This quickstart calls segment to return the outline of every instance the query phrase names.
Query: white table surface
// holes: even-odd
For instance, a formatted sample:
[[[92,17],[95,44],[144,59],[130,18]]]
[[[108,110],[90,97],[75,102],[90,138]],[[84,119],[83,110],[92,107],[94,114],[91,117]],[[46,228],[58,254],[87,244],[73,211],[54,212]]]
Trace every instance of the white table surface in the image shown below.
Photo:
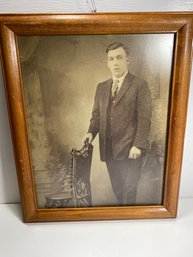
[[[178,218],[168,220],[149,220],[127,221],[111,221],[77,222],[60,222],[24,224],[22,221],[22,217],[20,204],[0,204],[0,257],[56,257],[60,256],[65,257],[120,257],[124,256],[139,257],[193,257],[193,198],[185,199],[180,199],[179,204]]]

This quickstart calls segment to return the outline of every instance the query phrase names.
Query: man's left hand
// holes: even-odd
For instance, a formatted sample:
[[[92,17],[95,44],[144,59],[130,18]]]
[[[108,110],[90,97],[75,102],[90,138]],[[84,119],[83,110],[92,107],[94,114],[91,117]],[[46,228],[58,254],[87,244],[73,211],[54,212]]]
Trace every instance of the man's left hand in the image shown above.
[[[141,150],[138,148],[134,146],[130,149],[129,156],[128,158],[132,159],[136,159],[140,157],[141,155]]]

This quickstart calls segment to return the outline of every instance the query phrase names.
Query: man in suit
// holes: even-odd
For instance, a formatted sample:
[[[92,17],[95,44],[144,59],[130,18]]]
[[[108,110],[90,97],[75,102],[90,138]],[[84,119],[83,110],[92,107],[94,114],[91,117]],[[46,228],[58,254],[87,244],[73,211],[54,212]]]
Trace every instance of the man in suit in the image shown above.
[[[108,66],[113,77],[99,84],[96,91],[90,124],[87,134],[84,136],[83,141],[91,143],[97,134],[99,133],[99,140],[101,160],[106,162],[109,175],[114,193],[118,201],[119,205],[134,205],[136,202],[137,186],[140,176],[144,153],[149,148],[148,140],[150,131],[151,117],[151,98],[147,83],[143,80],[131,74],[128,70],[128,65],[130,60],[127,48],[121,43],[111,43],[106,50]]]

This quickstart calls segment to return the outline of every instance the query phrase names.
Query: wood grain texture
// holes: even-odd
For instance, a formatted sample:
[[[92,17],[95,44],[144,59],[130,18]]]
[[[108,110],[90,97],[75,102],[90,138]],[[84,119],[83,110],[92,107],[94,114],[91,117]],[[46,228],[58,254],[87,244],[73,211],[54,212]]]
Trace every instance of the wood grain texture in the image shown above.
[[[181,168],[183,144],[184,137],[188,95],[191,66],[193,13],[119,13],[109,14],[106,13],[90,15],[83,14],[55,15],[0,15],[1,31],[1,40],[2,62],[4,70],[4,78],[6,89],[7,100],[14,147],[16,164],[24,215],[25,222],[45,221],[88,220],[123,219],[156,218],[167,218],[176,216]],[[68,34],[110,34],[149,33],[175,33],[176,39],[171,94],[169,125],[166,170],[163,205],[149,206],[113,207],[50,209],[37,209],[33,175],[26,124],[25,111],[23,103],[22,81],[18,55],[16,35],[45,35]]]

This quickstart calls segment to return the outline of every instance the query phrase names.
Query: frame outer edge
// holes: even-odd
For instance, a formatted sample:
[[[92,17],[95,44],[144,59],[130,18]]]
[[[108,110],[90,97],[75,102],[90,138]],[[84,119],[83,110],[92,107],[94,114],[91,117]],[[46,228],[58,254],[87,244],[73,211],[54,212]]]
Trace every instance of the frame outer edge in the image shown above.
[[[168,170],[172,162],[173,158],[173,153],[174,149],[171,149],[170,144],[171,142],[172,147],[177,149],[178,153],[174,160],[172,172],[171,171],[167,172],[166,180],[166,184],[170,182],[165,188],[164,195],[164,205],[174,218],[177,216],[178,201],[180,185],[181,172],[183,156],[183,152],[184,140],[186,124],[188,101],[189,91],[190,85],[190,81],[192,62],[192,48],[193,26],[193,16],[187,20],[187,23],[179,30],[180,36],[179,34],[177,40],[179,44],[176,50],[175,66],[174,75],[174,80],[172,84],[172,106],[170,120],[170,124],[168,134],[171,136],[168,149],[170,153],[167,159],[167,166],[166,170]],[[172,127],[175,132],[175,137],[173,140],[172,133]],[[181,50],[181,44],[184,43],[183,52]],[[175,100],[179,105],[175,105],[175,110],[174,108],[174,104]],[[174,91],[177,85],[177,92]],[[184,56],[188,56],[190,58],[184,58]],[[183,86],[185,85],[185,91]],[[173,180],[176,183],[172,183]],[[176,96],[177,100],[175,98]]]
[[[29,183],[33,183],[33,180],[29,181],[26,176],[25,171],[31,174],[31,166],[25,164],[30,163],[29,158],[29,154],[27,159],[25,153],[30,151],[29,150],[26,136],[26,132],[22,138],[19,134],[19,131],[22,126],[24,132],[26,129],[26,125],[24,119],[22,119],[24,113],[20,110],[24,110],[21,92],[17,91],[15,95],[12,94],[12,87],[21,83],[17,54],[17,48],[15,35],[13,31],[12,31],[3,24],[0,23],[0,36],[2,44],[0,45],[1,51],[1,59],[3,74],[5,94],[6,96],[10,127],[14,154],[18,181],[20,194],[23,213],[23,218],[25,222],[36,213],[33,205],[27,205],[28,197],[34,195],[34,186],[31,190]],[[12,62],[14,62],[14,76],[12,76]],[[13,113],[18,109],[14,107],[17,106],[19,110],[17,116]],[[9,48],[10,50],[12,45],[12,56],[9,52]],[[20,144],[24,140],[27,144]],[[14,101],[15,98],[20,99],[19,101]],[[28,149],[24,149],[26,145]],[[34,196],[30,198],[35,199]],[[21,139],[18,140],[19,136]]]

